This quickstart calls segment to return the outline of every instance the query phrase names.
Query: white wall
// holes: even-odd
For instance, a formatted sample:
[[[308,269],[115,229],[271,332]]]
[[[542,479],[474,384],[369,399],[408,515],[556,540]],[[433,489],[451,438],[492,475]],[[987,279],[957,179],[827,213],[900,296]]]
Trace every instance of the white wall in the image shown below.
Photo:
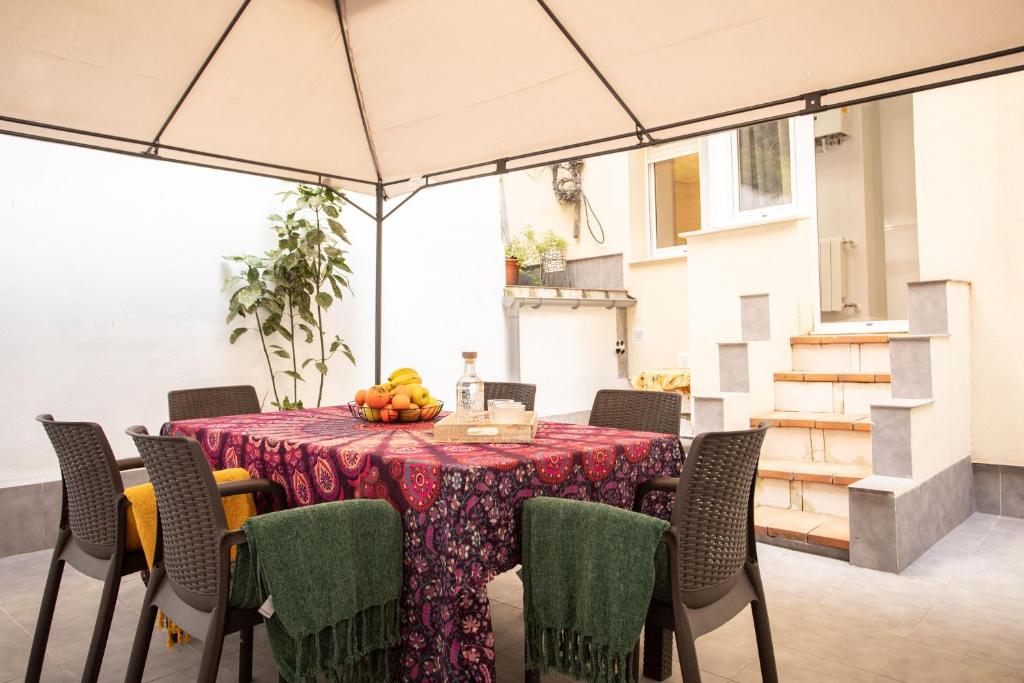
[[[270,410],[269,384],[258,337],[248,333],[230,347],[222,282],[229,272],[222,255],[263,252],[274,244],[265,216],[282,208],[276,194],[289,186],[279,181],[0,137],[0,231],[8,257],[0,274],[0,315],[4,322],[0,343],[0,420],[8,445],[0,461],[0,485],[57,477],[56,460],[34,415],[49,411],[59,418],[100,422],[120,457],[134,454],[123,428],[139,422],[156,431],[166,418],[166,392],[172,388],[237,383],[254,383]],[[397,366],[416,366],[433,392],[450,403],[462,367],[461,350],[479,350],[482,376],[502,380],[505,366],[501,289],[503,276],[496,179],[487,179],[424,191],[385,222],[383,370],[385,375]],[[341,356],[331,364],[323,405],[339,405],[373,381],[374,225],[351,206],[341,214],[351,237],[352,294],[329,310],[328,325],[350,343],[358,361],[354,368]],[[556,365],[549,359],[535,374],[548,378],[545,392],[560,391]],[[316,374],[311,372],[299,391],[309,408],[316,403]],[[351,195],[352,201],[372,208],[372,198]],[[279,392],[292,394],[290,382],[279,379]]]
[[[6,443],[0,459],[0,483],[55,477],[56,460],[35,415],[49,411],[59,419],[98,421],[104,427],[119,458],[136,454],[122,430],[138,422],[155,431],[166,418],[166,392],[173,388],[231,383],[254,383],[262,392],[267,387],[255,336],[246,335],[235,349],[227,344],[226,297],[219,292],[227,271],[221,255],[261,251],[271,245],[264,217],[275,209],[283,182],[132,158],[0,136],[0,232],[5,258],[0,274],[0,380],[0,423]]]
[[[1024,147],[1024,74],[1013,74],[921,93],[914,96],[920,273],[922,279],[963,279],[971,281],[972,338],[971,342],[973,459],[977,462],[1024,465],[1024,365],[1020,360],[1020,333],[1024,316],[1024,277],[1020,263],[1024,247]]]
[[[382,371],[385,377],[397,367],[416,367],[431,392],[452,407],[455,395],[455,384],[463,371],[462,350],[478,351],[477,371],[486,380],[505,379],[505,355],[502,289],[504,282],[503,249],[500,237],[497,178],[489,178],[444,186],[420,192],[385,222],[384,259]],[[368,264],[359,280],[362,297],[368,302],[365,317],[351,321],[370,339],[371,349],[357,374],[363,387],[372,383],[373,293],[372,265]]]

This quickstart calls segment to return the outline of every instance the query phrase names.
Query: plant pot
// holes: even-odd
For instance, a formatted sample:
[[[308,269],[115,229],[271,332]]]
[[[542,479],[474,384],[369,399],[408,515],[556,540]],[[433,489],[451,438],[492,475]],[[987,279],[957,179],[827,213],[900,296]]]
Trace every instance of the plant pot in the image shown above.
[[[518,285],[520,268],[518,259],[512,259],[506,258],[505,261],[506,286],[513,286]]]

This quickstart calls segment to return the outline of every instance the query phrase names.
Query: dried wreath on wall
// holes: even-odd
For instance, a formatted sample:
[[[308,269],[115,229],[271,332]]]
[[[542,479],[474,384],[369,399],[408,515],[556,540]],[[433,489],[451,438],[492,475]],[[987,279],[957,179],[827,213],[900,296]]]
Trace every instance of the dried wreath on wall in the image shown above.
[[[605,239],[604,230],[588,199],[583,191],[582,180],[582,172],[584,164],[582,159],[551,165],[552,183],[552,189],[560,205],[573,207],[575,213],[574,218],[573,237],[578,239],[580,234],[581,214],[584,210],[588,229],[595,242],[602,244]],[[599,239],[590,223],[590,215],[593,215],[600,231]]]

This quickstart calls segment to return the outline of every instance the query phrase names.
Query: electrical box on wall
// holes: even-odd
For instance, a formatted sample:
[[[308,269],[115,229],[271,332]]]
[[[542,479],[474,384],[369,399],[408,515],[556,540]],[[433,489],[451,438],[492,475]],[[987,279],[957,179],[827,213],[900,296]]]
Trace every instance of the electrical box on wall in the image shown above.
[[[850,111],[845,107],[820,112],[814,115],[814,136],[816,139],[837,136],[849,136],[852,129],[852,125],[850,119]]]

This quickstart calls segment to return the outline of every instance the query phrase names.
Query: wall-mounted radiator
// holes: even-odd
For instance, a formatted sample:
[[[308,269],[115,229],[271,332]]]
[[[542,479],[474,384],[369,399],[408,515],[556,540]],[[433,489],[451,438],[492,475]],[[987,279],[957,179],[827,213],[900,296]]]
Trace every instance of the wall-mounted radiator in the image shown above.
[[[847,276],[846,247],[855,247],[856,243],[851,239],[844,237],[819,238],[819,270],[820,302],[821,312],[841,312],[849,305],[846,300]]]

